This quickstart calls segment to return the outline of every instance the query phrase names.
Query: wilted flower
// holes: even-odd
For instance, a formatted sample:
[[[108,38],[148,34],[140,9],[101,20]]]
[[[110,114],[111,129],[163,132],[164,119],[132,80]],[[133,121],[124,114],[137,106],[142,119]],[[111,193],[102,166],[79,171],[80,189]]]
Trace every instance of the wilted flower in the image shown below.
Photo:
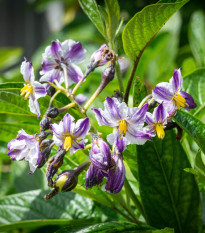
[[[80,42],[76,42],[70,39],[61,43],[57,39],[56,41],[52,41],[52,45],[47,47],[43,56],[42,70],[39,74],[43,75],[40,80],[41,82],[45,82],[47,81],[52,82],[56,80],[60,83],[62,83],[64,79],[63,72],[63,65],[66,67],[67,75],[69,79],[69,84],[70,86],[73,82],[76,83],[83,77],[83,74],[80,68],[76,65],[74,64],[78,64],[80,63],[84,60],[86,56],[86,52],[82,47],[81,43]]]
[[[197,106],[193,99],[191,95],[181,90],[183,79],[181,75],[181,69],[175,69],[173,75],[173,76],[169,81],[169,83],[165,82],[160,83],[156,85],[155,89],[152,92],[153,97],[157,102],[161,103],[163,102],[165,107],[168,109],[168,115],[173,116],[176,112],[177,107],[180,111],[182,106],[183,107],[188,110],[195,108]]]
[[[71,115],[67,113],[59,124],[54,123],[53,125],[52,123],[53,135],[53,139],[56,145],[63,149],[67,150],[65,151],[70,151],[70,155],[71,154],[75,153],[78,149],[84,149],[84,144],[87,140],[83,140],[87,134],[90,128],[90,124],[88,118],[78,120],[75,124],[74,119]]]
[[[34,81],[35,79],[33,68],[31,62],[27,62],[26,58],[24,62],[22,62],[21,68],[21,72],[25,81],[27,84],[21,90],[21,96],[25,95],[25,99],[28,99],[29,97],[29,107],[31,112],[39,116],[40,116],[40,107],[37,99],[41,97],[44,97],[47,93],[45,87],[40,83],[36,81]]]
[[[110,144],[116,144],[118,139],[125,140],[126,144],[144,144],[148,140],[152,140],[150,136],[143,128],[147,109],[149,104],[145,104],[141,109],[135,108],[128,108],[125,102],[120,103],[116,98],[107,97],[104,103],[104,112],[102,109],[92,108],[95,113],[98,123],[100,126],[104,125],[112,127],[117,127],[116,131],[107,136],[107,139]]]
[[[29,162],[30,170],[30,174],[33,174],[39,164],[41,159],[41,155],[39,146],[38,137],[35,136],[37,135],[31,135],[27,134],[23,129],[18,132],[17,138],[16,138],[12,140],[8,143],[8,147],[9,151],[8,154],[11,158],[11,159],[15,161],[24,160],[28,162]]]
[[[168,114],[166,110],[163,105],[163,103],[161,103],[154,109],[153,114],[152,114],[148,112],[146,114],[146,123],[148,124],[147,128],[148,127],[151,134],[153,134],[154,137],[157,132],[158,137],[161,139],[163,139],[165,135],[164,129],[166,124],[167,124],[167,120]]]

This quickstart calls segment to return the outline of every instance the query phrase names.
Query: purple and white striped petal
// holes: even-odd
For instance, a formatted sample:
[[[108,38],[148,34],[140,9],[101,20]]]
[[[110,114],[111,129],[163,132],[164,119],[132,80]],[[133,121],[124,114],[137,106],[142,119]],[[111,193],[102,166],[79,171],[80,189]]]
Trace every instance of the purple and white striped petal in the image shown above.
[[[180,91],[179,94],[183,97],[185,98],[186,102],[185,109],[188,110],[193,109],[197,107],[197,105],[194,101],[193,97],[189,94],[183,91]]]
[[[173,75],[173,76],[170,80],[169,82],[171,86],[173,91],[176,92],[180,90],[183,82],[183,79],[181,73],[181,68],[177,69],[175,69]]]
[[[87,141],[87,139],[83,139],[85,140],[80,140],[82,141],[78,142],[74,140],[72,141],[72,145],[70,149],[70,153],[71,155],[75,153],[76,151],[80,149],[84,149],[84,145]]]
[[[98,63],[97,66],[102,66],[108,62],[108,60],[107,60],[105,55],[103,58],[103,51],[107,46],[106,44],[102,44],[104,45],[100,45],[102,46],[92,54],[90,60],[92,64],[94,64]]]
[[[85,183],[86,189],[88,188],[92,188],[94,186],[98,185],[102,183],[104,177],[104,173],[100,170],[93,166],[92,162],[89,168],[86,173],[86,179]]]
[[[38,99],[38,98],[46,96],[47,92],[45,87],[46,86],[36,81],[34,81],[33,85],[35,98]]]
[[[127,117],[127,121],[129,124],[133,124],[136,125],[132,127],[138,127],[138,128],[144,125],[145,117],[146,117],[146,113],[148,108],[148,104],[144,104],[146,105],[143,105],[143,107],[139,109],[135,108],[136,110],[136,112],[128,118]]]
[[[61,59],[62,51],[61,43],[57,40],[58,41],[52,41],[52,44],[50,48],[51,56],[52,54],[53,59],[57,59],[59,60]]]
[[[81,79],[83,76],[82,70],[79,68],[81,67],[79,67],[73,63],[69,63],[69,65],[67,67],[67,73],[69,80],[69,85],[73,84],[74,83],[78,83]]]
[[[119,132],[119,128],[118,130],[108,135],[107,136],[107,142],[108,140],[109,144],[114,145],[116,145],[118,150],[118,151],[123,152],[126,148],[127,145],[130,144],[126,138],[124,137],[120,137]]]
[[[39,73],[42,75],[54,69],[55,69],[56,65],[56,61],[54,60],[44,60],[42,63],[42,71]]]
[[[146,115],[145,122],[149,125],[151,126],[155,124],[155,119],[153,115],[154,114],[152,114],[149,112],[147,112]]]
[[[34,71],[32,65],[32,63],[27,61],[26,57],[24,62],[22,62],[21,67],[21,74],[22,74],[24,79],[26,83],[30,83],[32,85],[34,81],[35,77],[34,75]]]
[[[90,128],[90,123],[89,118],[84,118],[86,119],[81,119],[76,122],[75,128],[73,132],[73,136],[76,138],[81,138],[83,139],[87,134]]]
[[[61,133],[66,134],[72,134],[74,130],[75,126],[74,119],[71,115],[67,113],[64,117],[62,121],[63,128],[63,132],[62,130]]]
[[[172,97],[173,99],[174,93],[172,90],[172,88],[169,83],[165,82],[163,82],[158,84],[157,84],[153,90],[152,91],[152,95],[155,100],[156,101],[160,103],[164,101],[171,101]]]
[[[164,123],[166,124],[167,120],[166,120],[168,116],[167,112],[162,102],[161,104],[160,104],[154,109],[153,114],[155,121],[155,122],[159,122]]]
[[[123,113],[123,108],[125,106],[124,103],[122,107],[120,107],[120,105],[119,101],[115,98],[113,98],[107,97],[105,103],[104,101],[104,106],[105,110],[109,115],[110,118],[112,122],[118,121],[122,119],[123,119],[122,113],[123,115],[127,115],[126,114],[128,110],[128,108],[126,108],[124,109],[125,111],[126,113]]]
[[[40,82],[49,82],[53,83],[55,79],[60,85],[64,80],[63,75],[61,71],[57,69],[53,69],[55,70],[52,70],[46,73],[40,78]],[[46,86],[47,90],[50,85],[49,84],[45,84],[45,88]]]
[[[91,109],[95,112],[95,116],[98,122],[99,126],[105,125],[108,126],[113,127],[117,126],[117,122],[114,122],[114,123],[110,121],[107,120],[107,116],[106,118],[103,113],[105,112],[101,109],[98,109],[94,107]]]
[[[68,62],[74,63],[77,64],[81,63],[86,57],[86,50],[82,48],[82,44],[79,42],[78,42],[73,45],[72,46],[70,49],[71,50],[67,50],[64,55],[64,59]]]
[[[133,129],[129,128],[128,128],[127,132],[125,136],[125,137],[129,143],[129,144],[133,144],[142,145],[148,140],[152,141],[152,137],[147,133],[145,129],[138,130],[134,131]]]

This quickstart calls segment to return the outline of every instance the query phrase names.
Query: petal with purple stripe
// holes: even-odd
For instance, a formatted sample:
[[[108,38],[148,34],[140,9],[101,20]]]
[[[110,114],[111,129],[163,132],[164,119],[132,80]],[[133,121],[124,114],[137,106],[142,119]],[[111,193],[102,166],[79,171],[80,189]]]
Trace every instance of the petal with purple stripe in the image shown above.
[[[41,97],[42,97],[46,96],[47,92],[45,86],[42,84],[36,81],[34,81],[33,88],[34,86],[35,98],[37,99]]]
[[[174,94],[171,87],[170,87],[169,83],[165,82],[163,82],[158,84],[157,84],[153,90],[152,91],[153,98],[158,102],[160,103],[164,101],[169,101],[173,98]]]
[[[173,76],[170,80],[170,82],[169,82],[172,87],[173,91],[176,92],[181,89],[182,83],[183,83],[183,79],[181,73],[181,69],[175,69],[173,75]]]
[[[59,41],[52,41],[52,44],[50,48],[51,52],[52,55],[54,59],[56,59],[60,60],[61,58],[62,53],[61,44]]]
[[[64,58],[67,62],[75,63],[78,64],[82,62],[86,57],[86,50],[82,48],[82,44],[79,42],[76,43],[65,53]]]
[[[117,105],[113,99],[114,98],[107,97],[105,102],[104,103],[105,110],[107,111],[109,115],[112,120],[113,121],[117,121],[121,119],[121,115],[119,109]]]
[[[30,83],[33,84],[35,78],[33,69],[32,64],[32,63],[27,61],[25,57],[25,61],[23,63],[22,61],[21,68],[21,74],[22,74],[24,79],[26,83]]]
[[[69,133],[67,134],[72,134],[73,131],[75,126],[74,119],[71,115],[67,113],[64,117],[63,120],[62,125],[63,123],[63,130],[64,134]]]
[[[76,65],[72,63],[69,63],[69,64],[67,68],[67,73],[69,80],[69,85],[71,85],[74,81],[74,83],[78,83],[81,79],[83,76],[82,70]]]
[[[148,125],[153,126],[151,125],[155,124],[155,119],[151,113],[149,112],[147,112],[146,115],[145,121]]]
[[[106,119],[107,118],[103,116],[103,111],[102,109],[98,109],[93,107],[92,110],[95,112],[95,116],[98,122],[99,126],[105,125],[108,126],[113,127],[117,125],[118,124],[114,124]]]
[[[77,138],[81,138],[83,139],[87,134],[90,128],[90,125],[89,118],[84,118],[86,119],[81,119],[76,122],[76,124],[75,128],[73,132],[74,137]]]
[[[197,105],[194,101],[193,97],[189,94],[183,91],[180,91],[180,95],[185,98],[186,102],[187,105],[185,105],[185,109],[189,110],[192,109],[196,108],[197,106]]]
[[[54,69],[55,69],[56,65],[56,61],[54,60],[43,60],[42,66],[42,70],[41,74],[45,74],[45,73],[50,71]]]
[[[131,124],[143,124],[145,120],[146,113],[148,108],[148,104],[144,104],[146,105],[143,105],[143,107],[139,109],[136,109],[136,112],[131,116],[127,119],[128,123]]]
[[[166,121],[167,115],[168,115],[166,110],[162,102],[161,104],[160,104],[154,109],[153,114],[154,117],[156,122],[160,122],[162,123]]]

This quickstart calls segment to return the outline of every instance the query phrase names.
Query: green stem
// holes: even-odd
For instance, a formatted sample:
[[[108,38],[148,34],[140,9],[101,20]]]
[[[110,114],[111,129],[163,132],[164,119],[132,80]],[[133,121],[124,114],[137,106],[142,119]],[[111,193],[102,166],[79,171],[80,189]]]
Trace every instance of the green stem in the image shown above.
[[[120,91],[122,94],[124,92],[124,88],[123,85],[121,72],[120,67],[118,61],[116,61],[115,64],[116,75],[118,80]]]
[[[127,179],[125,178],[124,186],[129,195],[136,207],[140,212],[145,219],[146,219],[144,211],[142,206],[136,195],[132,189]]]
[[[125,92],[124,99],[125,103],[128,103],[128,100],[131,87],[135,73],[136,70],[139,62],[139,60],[141,56],[140,54],[136,59],[134,63],[133,68],[131,72],[130,77],[128,81],[127,86]]]

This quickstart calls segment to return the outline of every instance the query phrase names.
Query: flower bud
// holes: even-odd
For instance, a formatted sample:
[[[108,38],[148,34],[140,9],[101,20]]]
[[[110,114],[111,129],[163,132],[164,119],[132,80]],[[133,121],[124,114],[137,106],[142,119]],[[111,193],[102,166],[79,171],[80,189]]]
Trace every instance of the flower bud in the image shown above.
[[[102,78],[108,83],[113,80],[115,73],[115,68],[114,64],[111,63],[104,71],[102,74]]]
[[[54,107],[53,107],[47,110],[47,116],[51,118],[54,118],[58,116],[60,112],[59,112],[58,108]]]
[[[51,152],[51,149],[53,148],[47,147],[41,152],[41,159],[38,165],[38,168],[40,168],[44,166],[44,165],[47,161]]]
[[[55,93],[55,88],[51,86],[49,86],[47,90],[47,94],[52,97]]]
[[[53,143],[53,139],[44,139],[40,144],[40,148],[43,148],[48,147]]]
[[[51,122],[52,124],[51,118],[46,115],[44,115],[40,123],[41,129],[41,131],[44,131],[49,129],[50,127]]]
[[[43,131],[39,133],[36,134],[36,136],[39,140],[40,138],[40,142],[41,141],[47,138],[49,136],[47,135],[52,135],[53,133],[53,131],[51,130],[49,131]]]

